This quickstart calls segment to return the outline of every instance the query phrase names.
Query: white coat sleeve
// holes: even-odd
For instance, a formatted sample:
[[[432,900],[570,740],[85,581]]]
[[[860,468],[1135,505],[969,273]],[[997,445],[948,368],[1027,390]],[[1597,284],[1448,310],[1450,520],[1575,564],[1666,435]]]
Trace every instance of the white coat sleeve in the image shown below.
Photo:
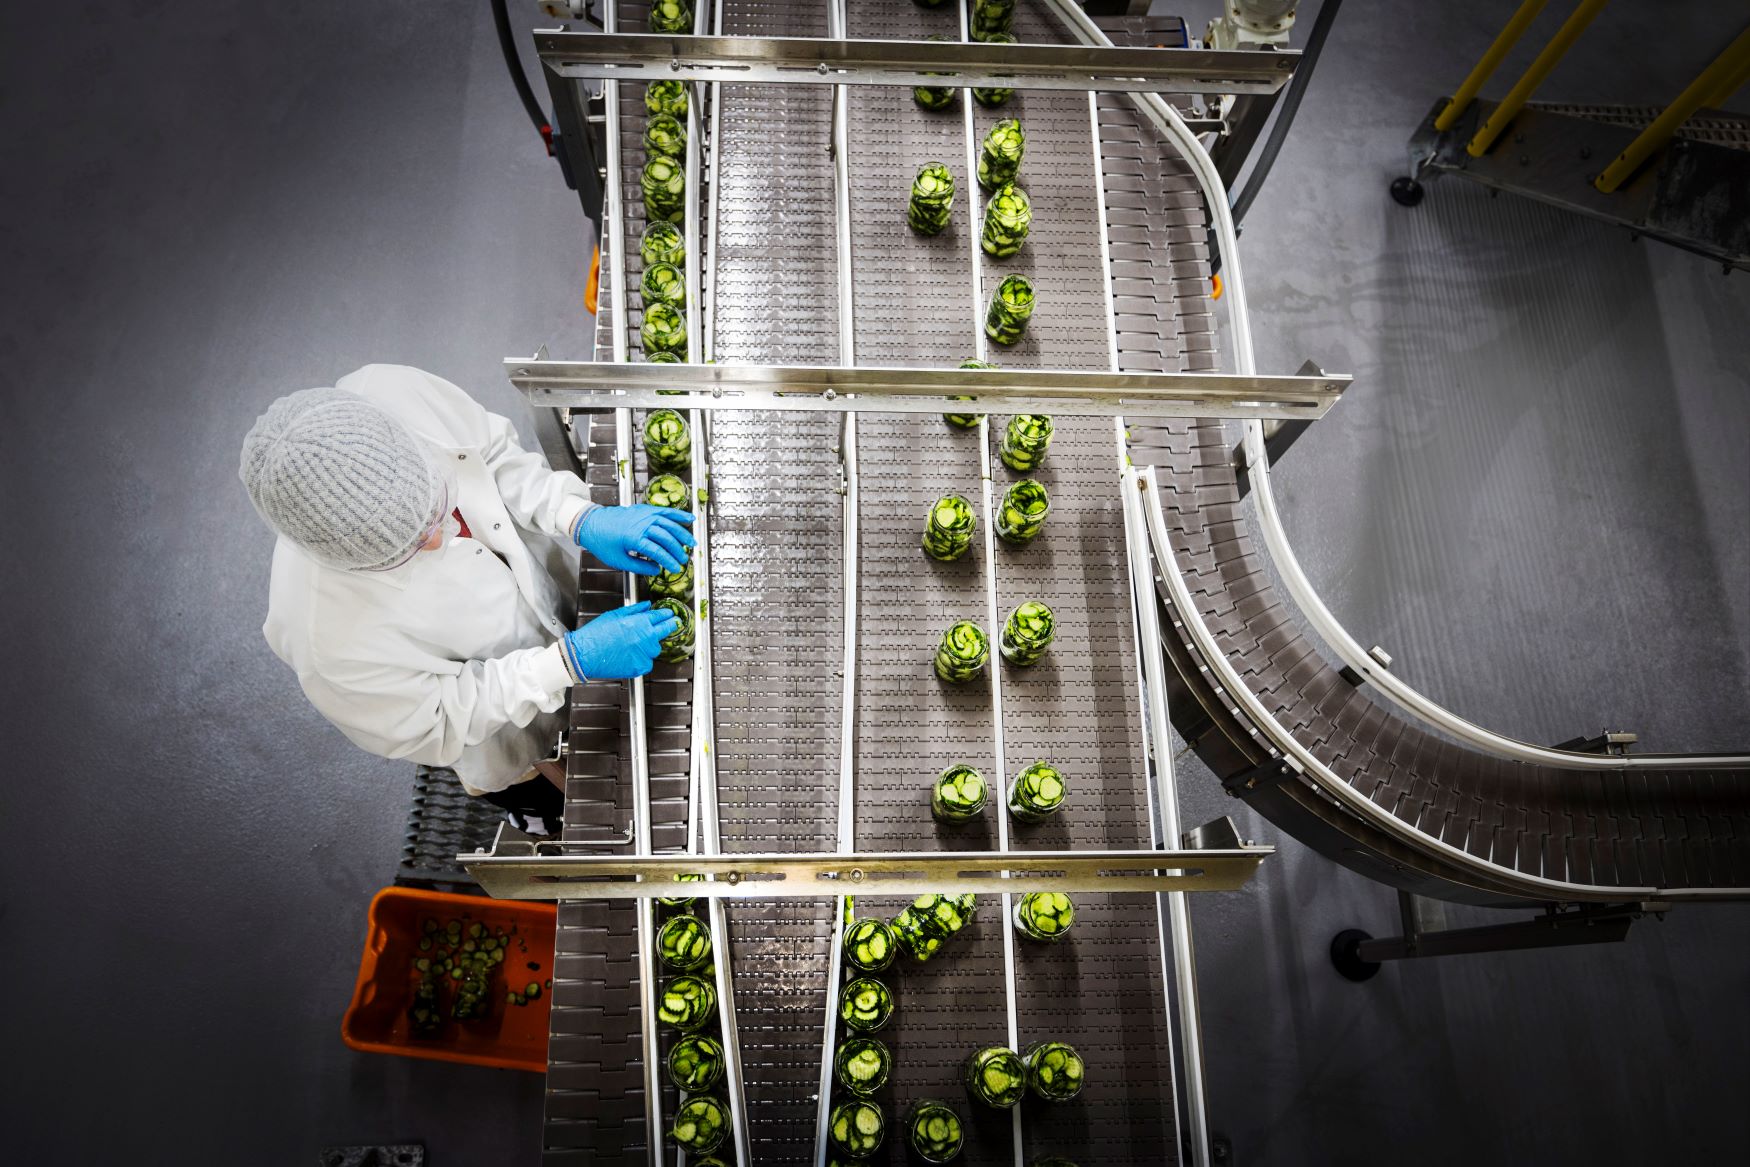
[[[573,680],[556,645],[517,650],[497,659],[456,662],[453,672],[424,672],[401,666],[364,661],[325,662],[314,671],[300,675],[300,683],[313,705],[354,743],[379,756],[442,767],[455,766],[465,748],[478,745],[508,725],[525,726],[539,714],[559,709]]]
[[[553,470],[542,454],[521,448],[510,420],[486,411],[489,438],[482,450],[506,508],[520,525],[571,542],[576,522],[595,505],[588,500],[588,487],[574,472]]]

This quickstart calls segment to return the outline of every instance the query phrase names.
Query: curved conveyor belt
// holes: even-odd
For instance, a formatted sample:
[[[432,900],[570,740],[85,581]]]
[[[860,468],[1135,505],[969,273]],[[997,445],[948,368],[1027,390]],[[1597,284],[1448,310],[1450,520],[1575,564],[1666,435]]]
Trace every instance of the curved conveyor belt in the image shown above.
[[[1346,679],[1315,647],[1274,585],[1246,527],[1229,435],[1219,421],[1131,425],[1133,462],[1156,467],[1158,500],[1178,578],[1160,580],[1164,648],[1177,669],[1168,701],[1177,728],[1231,790],[1282,829],[1361,873],[1416,893],[1471,903],[1619,901],[1750,897],[1750,790],[1742,773],[1726,769],[1646,768],[1584,771],[1516,761],[1462,746],[1407,720]],[[1221,657],[1212,661],[1198,632],[1213,638]]]
[[[1276,513],[1255,422],[1244,441],[1266,547],[1290,595],[1281,595],[1247,528],[1232,437],[1220,421],[1131,423],[1131,460],[1137,467],[1153,467],[1158,488],[1147,512],[1157,559],[1174,562],[1157,576],[1165,652],[1175,666],[1168,696],[1174,724],[1229,788],[1278,826],[1329,856],[1373,878],[1419,894],[1478,904],[1750,899],[1750,756],[1618,758],[1570,753],[1514,741],[1467,722],[1418,694],[1367,657],[1326,609],[1299,568]],[[1197,175],[1224,251],[1237,367],[1251,372],[1251,345],[1235,239],[1224,192],[1206,153],[1169,107],[1156,103],[1163,151],[1178,151]],[[1052,5],[1085,41],[1099,36],[1086,17],[1055,1]],[[1302,623],[1336,647],[1343,663],[1326,660]],[[1170,274],[1163,264],[1151,273],[1165,300]]]

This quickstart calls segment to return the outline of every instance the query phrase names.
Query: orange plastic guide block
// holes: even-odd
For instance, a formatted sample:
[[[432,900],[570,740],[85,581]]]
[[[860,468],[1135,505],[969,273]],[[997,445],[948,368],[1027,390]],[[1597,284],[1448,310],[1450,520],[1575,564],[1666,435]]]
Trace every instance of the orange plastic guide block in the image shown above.
[[[356,1050],[543,1073],[546,1069],[556,920],[555,905],[450,894],[409,888],[387,887],[378,892],[369,906],[367,937],[353,997],[342,1024],[344,1043]],[[508,952],[494,979],[495,990],[485,1016],[465,1023],[446,1019],[434,1037],[414,1037],[409,1010],[417,977],[414,966],[426,919],[435,919],[440,929],[451,919],[509,933]],[[505,1000],[506,991],[520,991],[531,981],[542,985],[541,996],[520,1007]]]

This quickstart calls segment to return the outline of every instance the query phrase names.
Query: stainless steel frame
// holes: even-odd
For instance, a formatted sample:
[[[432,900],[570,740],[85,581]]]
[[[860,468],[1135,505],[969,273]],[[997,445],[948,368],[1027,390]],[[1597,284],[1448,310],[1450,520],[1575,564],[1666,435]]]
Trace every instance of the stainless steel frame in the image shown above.
[[[1161,91],[1208,94],[1273,94],[1285,84],[1297,65],[1300,53],[1006,44],[804,38],[713,37],[537,31],[534,38],[541,60],[563,77],[646,81],[665,76],[686,81],[900,86],[941,85],[945,76],[960,86],[1000,86],[1083,91]]]
[[[1035,412],[1114,417],[1114,481],[1122,483],[1124,417],[1215,417],[1309,421],[1325,414],[1351,380],[1343,375],[1269,377],[1210,374],[1121,374],[1112,372],[855,368],[851,312],[840,311],[840,366],[711,366],[716,272],[700,284],[702,144],[716,136],[718,82],[778,81],[835,84],[833,117],[840,302],[852,297],[845,114],[848,85],[909,85],[951,74],[956,84],[1132,93],[1157,87],[1178,92],[1273,93],[1293,70],[1293,56],[870,41],[590,36],[540,33],[543,55],[565,85],[594,76],[639,83],[660,76],[710,84],[712,138],[703,135],[698,84],[687,120],[689,365],[628,364],[627,321],[617,322],[613,365],[507,360],[511,378],[534,405],[616,411],[621,501],[630,501],[632,409],[665,407],[691,411],[695,486],[708,482],[708,422],[715,409],[840,411],[845,498],[846,665],[844,678],[838,854],[719,854],[709,628],[700,620],[694,667],[691,803],[696,808],[688,855],[650,855],[650,795],[641,682],[632,683],[632,764],[637,855],[602,855],[511,838],[463,863],[490,894],[507,898],[637,900],[645,1040],[646,1116],[656,1144],[662,1131],[650,948],[651,902],[681,873],[706,877],[689,889],[705,900],[715,934],[727,939],[725,899],[836,898],[831,978],[836,985],[843,906],[850,894],[911,896],[930,892],[999,894],[1007,919],[1013,894],[1035,890],[1166,893],[1173,909],[1172,956],[1163,919],[1162,966],[1178,970],[1168,983],[1168,1017],[1177,983],[1194,1153],[1207,1156],[1195,1031],[1195,985],[1187,997],[1189,945],[1183,891],[1242,887],[1272,847],[1177,850],[1178,831],[1168,752],[1158,730],[1150,735],[1151,851],[1012,852],[1003,815],[995,852],[856,854],[853,788],[857,644],[856,413]],[[612,260],[605,274],[618,312],[627,313],[618,85],[610,82],[607,233]],[[738,1160],[745,1167],[748,1145],[729,969],[718,963]],[[1165,725],[1159,637],[1139,635],[1139,703],[1148,726]],[[991,451],[987,420],[980,425],[988,621],[997,627]],[[1013,935],[1004,928],[1008,1044],[1020,1045]],[[1130,542],[1133,601],[1138,609],[1152,598],[1146,539]],[[620,45],[647,63],[656,42],[677,50],[659,74],[608,61],[605,51]],[[835,1019],[829,992],[821,1083],[821,1115],[825,1117]],[[991,682],[997,770],[1005,770],[999,675]],[[1247,69],[1249,79],[1198,84],[1185,69]],[[696,567],[699,603],[709,600],[708,550],[701,536]],[[981,257],[976,238],[968,238],[973,304],[981,300]],[[976,151],[968,92],[962,94],[969,164]],[[846,30],[842,0],[834,0],[832,32],[841,39]],[[764,54],[756,65],[713,57],[727,47],[729,54]],[[1126,494],[1126,531],[1144,526]],[[1019,1167],[1024,1145],[1016,1112],[1013,1146]],[[785,72],[790,61],[804,59],[812,73]],[[982,330],[974,324],[975,352],[987,355]],[[1107,262],[1106,309],[1111,320],[1112,292]],[[554,57],[584,52],[596,63]],[[1122,63],[1125,73],[1093,76]]]
[[[816,410],[897,413],[939,413],[946,410],[999,412],[1056,412],[1068,415],[1182,417],[1311,420],[1324,416],[1353,379],[1345,374],[1276,376],[1205,373],[1109,373],[1065,370],[966,370],[825,366],[766,366],[611,364],[513,359],[504,362],[511,380],[535,406],[581,409],[630,408]]]
[[[1473,855],[1447,842],[1421,834],[1342,780],[1313,752],[1278,723],[1247,684],[1200,617],[1184,579],[1176,569],[1153,466],[1136,472],[1147,484],[1150,501],[1142,507],[1155,557],[1163,567],[1159,577],[1196,646],[1202,662],[1254,723],[1269,729],[1269,747],[1279,762],[1308,777],[1353,814],[1376,825],[1405,842],[1436,851],[1460,869],[1474,872],[1483,886],[1504,881],[1520,889],[1529,898],[1541,898],[1552,902],[1652,900],[1683,901],[1750,899],[1750,888],[1679,888],[1589,885],[1525,874]]]
[[[500,839],[493,852],[458,857],[473,877],[495,898],[536,900],[587,899],[652,901],[657,896],[673,894],[675,877],[701,875],[707,880],[687,885],[688,894],[711,900],[841,897],[848,894],[914,896],[929,893],[1019,894],[1030,891],[1099,892],[1226,891],[1241,888],[1274,848],[1266,846],[1197,850],[875,853],[827,855],[746,854],[629,856],[566,852],[562,845]]]

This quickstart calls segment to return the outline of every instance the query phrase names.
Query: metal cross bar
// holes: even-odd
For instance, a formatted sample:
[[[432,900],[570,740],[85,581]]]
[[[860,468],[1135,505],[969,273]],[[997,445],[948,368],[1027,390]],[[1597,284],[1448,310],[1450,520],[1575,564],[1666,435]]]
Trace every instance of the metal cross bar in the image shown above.
[[[585,899],[650,901],[654,897],[673,894],[677,876],[708,878],[687,884],[687,895],[708,899],[836,898],[846,894],[896,896],[1020,893],[1030,891],[1085,892],[1230,891],[1242,887],[1274,847],[1258,846],[1202,851],[1164,850],[806,854],[657,855],[651,856],[564,853],[559,846],[499,841],[493,851],[458,856],[458,860],[494,898],[538,900]]]
[[[1297,52],[1091,47],[1080,45],[1003,44],[803,38],[708,37],[643,34],[603,34],[537,30],[534,41],[543,63],[563,77],[646,81],[667,77],[681,80],[888,86],[952,85],[1095,91],[1255,94],[1269,95],[1281,88],[1292,74],[1301,55]]]
[[[960,370],[869,367],[616,364],[511,359],[505,363],[511,379],[534,405],[581,409],[669,407],[675,409],[760,409],[793,411],[1061,413],[1065,415],[1314,419],[1324,416],[1352,379],[1346,374],[1279,376],[1208,373],[1120,373],[1059,370]]]

